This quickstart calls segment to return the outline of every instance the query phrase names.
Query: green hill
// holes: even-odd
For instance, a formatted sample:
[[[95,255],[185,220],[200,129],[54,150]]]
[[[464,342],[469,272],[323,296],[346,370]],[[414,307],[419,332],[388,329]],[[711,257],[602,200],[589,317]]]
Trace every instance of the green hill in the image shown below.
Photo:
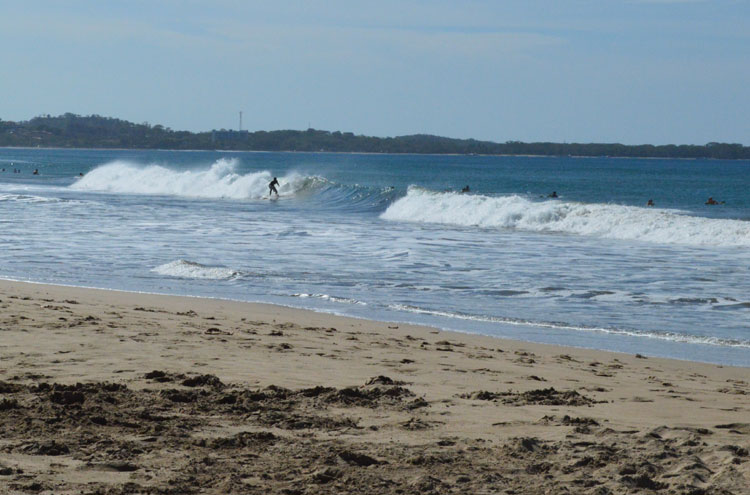
[[[59,116],[41,116],[22,122],[0,121],[0,147],[39,147],[173,149],[279,151],[398,153],[443,154],[582,156],[595,156],[680,158],[750,159],[750,148],[740,144],[710,143],[703,145],[626,145],[615,143],[553,143],[549,142],[527,143],[516,141],[500,143],[470,139],[456,139],[422,134],[385,138],[357,135],[350,132],[334,132],[312,129],[305,130],[249,131],[216,130],[205,132],[176,131],[160,125],[138,124],[119,119],[95,115],[83,116],[67,113]]]

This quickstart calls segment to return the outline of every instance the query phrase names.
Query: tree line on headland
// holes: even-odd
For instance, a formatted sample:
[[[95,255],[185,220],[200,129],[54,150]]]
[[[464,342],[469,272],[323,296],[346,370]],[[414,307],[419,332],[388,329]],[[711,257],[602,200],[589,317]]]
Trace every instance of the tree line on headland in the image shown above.
[[[201,150],[344,152],[439,154],[582,156],[642,157],[653,158],[689,158],[750,159],[750,147],[737,144],[711,142],[705,145],[625,145],[617,143],[566,143],[509,141],[501,143],[471,139],[456,139],[423,134],[385,138],[357,135],[350,132],[334,132],[312,129],[304,130],[250,131],[217,130],[202,132],[176,131],[160,125],[138,124],[119,119],[96,115],[84,116],[68,113],[58,116],[38,116],[27,121],[13,122],[0,120],[0,147],[42,147]]]

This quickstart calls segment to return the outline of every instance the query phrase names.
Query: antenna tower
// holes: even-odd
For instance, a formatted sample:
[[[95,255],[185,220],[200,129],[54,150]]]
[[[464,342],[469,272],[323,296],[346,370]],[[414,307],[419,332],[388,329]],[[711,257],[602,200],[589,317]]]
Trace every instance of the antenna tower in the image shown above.
[[[242,111],[239,111],[239,130],[241,133],[242,129]]]

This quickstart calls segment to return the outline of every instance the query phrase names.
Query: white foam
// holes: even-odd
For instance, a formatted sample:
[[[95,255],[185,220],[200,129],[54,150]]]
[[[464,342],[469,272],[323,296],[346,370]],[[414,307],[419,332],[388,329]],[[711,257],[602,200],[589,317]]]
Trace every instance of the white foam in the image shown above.
[[[750,349],[750,340],[738,339],[726,339],[715,337],[681,334],[672,332],[645,331],[614,328],[574,325],[558,322],[535,321],[503,317],[480,316],[444,311],[425,309],[413,306],[400,304],[391,304],[389,308],[399,311],[465,320],[490,323],[498,323],[511,325],[588,332],[593,332],[624,336],[655,339],[683,343],[711,345],[744,348]]]
[[[433,192],[411,186],[405,196],[391,204],[381,217],[386,220],[432,223],[489,228],[503,228],[545,232],[561,232],[626,240],[638,240],[671,244],[726,246],[750,246],[750,222],[738,220],[704,218],[691,216],[672,210],[608,204],[586,204],[553,200],[535,202],[517,195],[494,197],[466,194]]]
[[[180,259],[154,268],[151,271],[162,275],[183,278],[220,280],[232,278],[239,275],[239,272],[229,268],[208,266],[185,260]]]
[[[324,294],[295,293],[297,294],[292,294],[292,297],[305,298],[317,298],[331,302],[351,304],[362,305],[367,305],[367,303],[351,298],[347,298],[332,296]]]
[[[242,175],[235,172],[237,159],[219,159],[207,169],[195,170],[175,170],[159,165],[145,165],[123,161],[116,161],[100,166],[86,174],[69,188],[77,190],[141,194],[166,195],[205,198],[257,199],[268,195],[268,185],[273,176],[269,171],[256,172]],[[312,178],[293,173],[279,179],[280,185],[278,189],[281,196],[289,196],[307,185]]]
[[[31,195],[17,194],[0,194],[0,202],[8,202],[31,203],[62,203],[64,202],[79,203],[79,201],[50,197],[44,197]]]

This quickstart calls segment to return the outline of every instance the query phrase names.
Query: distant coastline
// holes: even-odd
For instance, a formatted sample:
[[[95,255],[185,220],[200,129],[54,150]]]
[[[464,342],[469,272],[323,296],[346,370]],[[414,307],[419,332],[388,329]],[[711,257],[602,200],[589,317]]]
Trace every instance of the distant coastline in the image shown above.
[[[0,120],[0,147],[39,148],[57,148],[126,149],[199,151],[314,152],[397,154],[544,156],[607,157],[630,158],[727,159],[750,159],[750,147],[741,144],[712,142],[704,145],[625,145],[617,143],[566,143],[509,141],[501,143],[471,139],[457,139],[423,134],[383,138],[359,135],[348,132],[316,130],[238,131],[221,129],[203,132],[176,131],[160,125],[138,124],[119,119],[95,115],[84,116],[68,113],[58,116],[41,116],[25,121],[14,122]]]

